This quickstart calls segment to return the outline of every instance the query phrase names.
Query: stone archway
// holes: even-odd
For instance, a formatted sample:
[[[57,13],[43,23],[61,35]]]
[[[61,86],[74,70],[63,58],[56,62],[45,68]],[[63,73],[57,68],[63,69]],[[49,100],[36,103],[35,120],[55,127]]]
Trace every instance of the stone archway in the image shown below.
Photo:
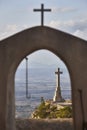
[[[86,100],[87,96],[86,91],[87,93],[87,86],[86,88],[87,82],[87,77],[86,79],[87,71],[87,46],[87,42],[81,39],[75,37],[66,33],[48,27],[44,27],[38,26],[40,27],[34,27],[27,30],[25,30],[19,33],[4,40],[0,41],[0,73],[1,71],[0,80],[0,105],[1,103],[0,110],[0,129],[5,130],[14,130],[15,123],[14,118],[14,113],[15,115],[14,108],[14,81],[14,77],[17,67],[22,60],[25,56],[30,54],[36,50],[42,49],[46,49],[49,50],[58,56],[66,65],[69,71],[71,80],[72,94],[73,110],[74,122],[75,130],[82,130],[82,123],[83,123],[81,106],[80,97],[78,90],[78,89],[82,89],[83,93],[83,100],[85,116],[85,121],[87,121],[87,110],[86,112],[87,105]]]

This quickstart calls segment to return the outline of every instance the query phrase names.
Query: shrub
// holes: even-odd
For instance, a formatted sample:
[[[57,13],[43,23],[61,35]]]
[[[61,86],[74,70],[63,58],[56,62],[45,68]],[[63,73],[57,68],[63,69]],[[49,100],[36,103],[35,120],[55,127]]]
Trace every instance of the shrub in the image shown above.
[[[72,116],[72,108],[68,106],[65,106],[65,107],[61,109],[58,111],[57,111],[56,115],[57,113],[57,119],[58,117],[63,118],[71,118]]]
[[[69,106],[65,106],[65,107],[58,110],[57,108],[58,107],[54,105],[49,103],[46,104],[45,102],[41,102],[40,106],[39,106],[35,112],[33,114],[33,118],[71,118],[72,116],[72,108]]]

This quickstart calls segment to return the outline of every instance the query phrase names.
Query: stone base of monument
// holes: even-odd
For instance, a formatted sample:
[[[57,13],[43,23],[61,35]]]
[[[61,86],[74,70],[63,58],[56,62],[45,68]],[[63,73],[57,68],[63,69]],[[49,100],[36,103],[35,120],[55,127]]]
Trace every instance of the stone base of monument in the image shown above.
[[[58,103],[63,102],[65,102],[65,100],[63,99],[60,100],[60,99],[56,101],[52,101],[57,103],[58,101]]]
[[[53,102],[65,102],[65,99],[60,96],[59,98],[56,94],[53,98]]]

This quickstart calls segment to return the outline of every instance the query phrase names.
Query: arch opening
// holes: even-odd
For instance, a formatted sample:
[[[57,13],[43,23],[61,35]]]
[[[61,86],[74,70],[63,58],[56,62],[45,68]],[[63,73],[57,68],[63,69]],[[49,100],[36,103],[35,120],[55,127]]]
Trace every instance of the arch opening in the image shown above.
[[[66,100],[70,101],[72,96],[71,89],[71,83],[70,76],[68,70],[68,69],[62,60],[60,60],[60,58],[50,51],[46,49],[40,49],[42,50],[35,51],[29,55],[26,57],[28,57],[29,65],[28,71],[29,75],[29,82],[28,86],[30,96],[31,94],[31,99],[26,99],[25,80],[25,58],[23,61],[19,66],[16,73],[16,78],[15,82],[16,86],[15,87],[16,107],[16,117],[19,118],[29,118],[31,114],[40,103],[41,101],[41,97],[44,97],[45,100],[53,100],[54,95],[56,87],[56,81],[55,72],[58,68],[59,67],[63,73],[61,76],[60,86],[61,88],[62,97]],[[21,86],[19,85],[22,84]],[[19,87],[19,91],[18,89]],[[25,115],[24,113],[25,111]],[[29,110],[30,109],[32,110]],[[18,114],[20,115],[17,115]]]

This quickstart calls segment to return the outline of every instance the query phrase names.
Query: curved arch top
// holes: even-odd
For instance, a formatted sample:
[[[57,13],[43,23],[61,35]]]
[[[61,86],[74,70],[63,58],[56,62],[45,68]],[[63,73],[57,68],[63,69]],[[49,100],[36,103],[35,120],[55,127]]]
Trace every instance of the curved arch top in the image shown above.
[[[34,27],[23,31],[12,36],[6,39],[1,41],[0,43],[4,46],[10,46],[7,49],[8,56],[10,57],[11,54],[12,59],[13,60],[19,60],[18,57],[22,59],[27,55],[31,53],[36,50],[43,49],[47,49],[51,51],[58,56],[68,65],[70,60],[74,58],[74,61],[76,60],[76,62],[81,62],[81,58],[79,59],[79,56],[80,58],[82,54],[84,57],[83,49],[86,48],[86,41],[85,41],[81,39],[66,33],[49,27],[45,27],[39,26],[38,27]],[[13,56],[12,54],[13,52],[14,54]],[[78,57],[77,60],[76,57],[77,57]],[[76,63],[74,62],[73,64]],[[73,60],[71,61],[73,62]]]
[[[0,42],[0,71],[2,75],[0,77],[0,105],[1,103],[0,110],[0,120],[2,125],[0,125],[0,129],[9,130],[14,130],[14,104],[14,75],[17,67],[23,58],[24,58],[28,55],[37,50],[44,49],[49,50],[61,58],[66,65],[67,66],[70,73],[72,90],[72,96],[74,121],[75,130],[81,130],[82,126],[82,115],[80,98],[78,89],[81,89],[84,94],[83,95],[83,101],[85,108],[84,107],[86,121],[87,119],[87,110],[86,112],[87,105],[86,101],[87,95],[87,69],[87,41],[81,39],[61,31],[49,27],[41,26],[37,26],[39,27],[35,27],[25,30],[14,35],[1,41]],[[77,114],[80,113],[79,115]]]

